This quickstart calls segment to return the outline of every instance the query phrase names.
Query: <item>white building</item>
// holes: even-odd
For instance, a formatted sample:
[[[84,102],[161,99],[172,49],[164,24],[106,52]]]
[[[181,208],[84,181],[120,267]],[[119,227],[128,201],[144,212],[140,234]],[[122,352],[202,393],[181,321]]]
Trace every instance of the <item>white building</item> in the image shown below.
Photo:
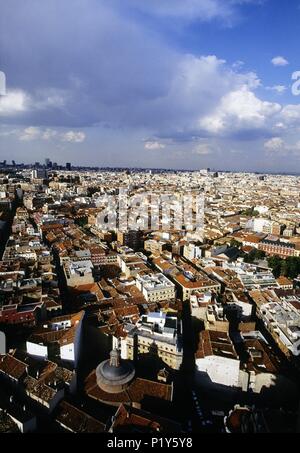
[[[148,302],[157,302],[167,300],[174,300],[176,296],[175,285],[165,276],[161,272],[156,274],[144,275],[138,275],[136,280],[136,284],[138,288],[143,294],[145,298]]]
[[[198,371],[207,373],[211,381],[216,384],[219,384],[231,387],[239,387],[240,364],[239,360],[223,357],[215,355],[212,355],[196,360],[196,364]]]
[[[202,249],[198,246],[192,243],[189,244],[184,246],[183,256],[187,259],[191,261],[195,259],[197,259],[201,258],[202,254]]]
[[[125,338],[118,339],[114,338],[113,346],[121,351],[122,358],[126,359],[135,360],[139,356],[155,351],[158,357],[165,362],[165,364],[174,369],[179,369],[181,365],[183,357],[183,350],[181,330],[181,323],[176,316],[166,314],[162,312],[153,312],[143,316],[136,326],[128,324],[125,327],[127,334]]]
[[[66,278],[67,286],[72,287],[94,283],[93,270],[93,263],[89,260],[76,261],[66,260],[64,263],[64,271]]]
[[[84,315],[84,311],[71,315],[61,316],[53,319],[48,323],[37,329],[27,340],[26,344],[27,354],[45,359],[51,358],[51,354],[57,355],[57,351],[59,351],[59,357],[63,360],[73,362],[75,367],[77,367],[80,354],[82,327],[82,323]]]

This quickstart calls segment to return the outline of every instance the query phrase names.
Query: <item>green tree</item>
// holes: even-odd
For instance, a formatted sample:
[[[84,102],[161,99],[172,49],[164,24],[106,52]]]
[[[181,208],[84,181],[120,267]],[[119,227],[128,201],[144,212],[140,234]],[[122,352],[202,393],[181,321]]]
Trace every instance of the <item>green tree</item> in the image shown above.
[[[276,278],[277,278],[281,275],[281,271],[282,261],[283,261],[280,257],[276,256],[273,256],[268,259],[268,264],[269,266],[272,270],[275,277]]]

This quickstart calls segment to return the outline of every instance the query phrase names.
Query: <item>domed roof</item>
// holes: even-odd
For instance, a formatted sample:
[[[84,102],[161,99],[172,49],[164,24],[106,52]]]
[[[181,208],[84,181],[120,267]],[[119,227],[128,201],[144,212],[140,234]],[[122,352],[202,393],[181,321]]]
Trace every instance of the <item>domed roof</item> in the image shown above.
[[[134,367],[132,363],[128,361],[122,360],[118,351],[114,350],[110,354],[110,359],[107,360],[99,364],[96,370],[97,383],[101,386],[101,384],[112,386],[122,386],[128,383],[133,379],[135,375],[135,371]]]

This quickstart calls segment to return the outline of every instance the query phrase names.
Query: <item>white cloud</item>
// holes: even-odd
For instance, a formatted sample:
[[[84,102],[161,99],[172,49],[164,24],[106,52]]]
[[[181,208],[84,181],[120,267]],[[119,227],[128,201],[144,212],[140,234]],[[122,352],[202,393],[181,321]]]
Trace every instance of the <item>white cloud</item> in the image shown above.
[[[266,89],[270,91],[274,91],[278,93],[278,94],[282,94],[286,91],[287,87],[283,85],[273,85],[275,86],[266,87]]]
[[[264,145],[264,146],[267,150],[272,152],[284,149],[285,147],[285,143],[283,139],[279,137],[273,137],[265,142]]]
[[[157,141],[146,141],[144,145],[145,149],[150,150],[155,150],[164,149],[165,147],[165,145],[164,144]]]
[[[29,97],[24,91],[20,90],[13,91],[8,91],[6,95],[0,97],[0,116],[12,116],[23,112],[27,110],[29,106]]]
[[[39,128],[35,127],[29,127],[25,129],[20,133],[19,138],[20,141],[31,141],[39,139],[41,135],[41,132]]]
[[[286,141],[279,137],[274,137],[264,143],[264,146],[267,151],[268,155],[269,154],[280,156],[288,156],[286,155],[295,156],[299,156],[300,154],[300,141],[297,142],[293,144],[288,144]]]
[[[48,88],[49,89],[37,90],[35,93],[34,105],[34,109],[38,110],[51,109],[59,109],[63,108],[66,104],[70,96],[69,92],[67,90]]]
[[[278,57],[274,57],[271,61],[273,65],[278,67],[283,66],[285,66],[289,64],[288,60],[282,56],[276,56]]]
[[[76,143],[80,143],[84,141],[86,137],[85,133],[83,132],[68,131],[68,132],[61,134],[61,140],[64,142]]]
[[[299,128],[300,120],[300,104],[290,104],[283,107],[280,115],[280,119],[283,124],[288,127],[295,127]]]
[[[193,154],[203,156],[207,155],[211,155],[215,153],[215,152],[219,150],[212,145],[207,143],[199,143],[201,144],[197,144],[197,145],[193,150]]]
[[[18,137],[20,141],[26,141],[43,140],[48,141],[53,140],[57,140],[63,142],[76,143],[80,143],[84,141],[86,137],[85,133],[81,132],[68,131],[60,134],[57,130],[49,128],[45,129],[45,130],[41,128],[37,127],[29,127],[23,130],[15,132]]]
[[[48,129],[50,128],[47,129],[43,132],[41,137],[42,139],[47,141],[52,139],[56,137],[58,133],[56,130],[52,129]]]
[[[255,129],[262,128],[267,126],[267,120],[281,110],[281,106],[278,104],[260,100],[253,92],[249,90],[247,86],[244,86],[239,89],[228,93],[222,98],[214,113],[201,119],[200,118],[199,126],[208,132],[215,134],[220,134],[241,129]]]

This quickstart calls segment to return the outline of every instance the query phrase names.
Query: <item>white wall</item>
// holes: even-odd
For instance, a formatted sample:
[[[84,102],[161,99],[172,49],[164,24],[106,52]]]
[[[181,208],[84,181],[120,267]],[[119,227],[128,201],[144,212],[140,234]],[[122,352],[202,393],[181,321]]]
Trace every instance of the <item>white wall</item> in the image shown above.
[[[75,348],[73,343],[72,343],[60,347],[60,355],[62,360],[73,361],[75,361]]]
[[[41,345],[27,341],[26,344],[26,349],[28,354],[35,356],[46,358],[48,357],[48,350],[47,346]]]
[[[0,331],[0,354],[6,354],[6,338],[5,333]]]
[[[196,365],[199,371],[206,372],[213,383],[219,384],[231,387],[239,387],[239,372],[240,364],[239,360],[237,360],[216,356],[209,356],[202,359],[196,359]]]
[[[8,414],[12,420],[16,423],[21,432],[21,433],[25,433],[34,432],[36,429],[36,417],[34,417],[31,419],[23,423],[9,414]]]

